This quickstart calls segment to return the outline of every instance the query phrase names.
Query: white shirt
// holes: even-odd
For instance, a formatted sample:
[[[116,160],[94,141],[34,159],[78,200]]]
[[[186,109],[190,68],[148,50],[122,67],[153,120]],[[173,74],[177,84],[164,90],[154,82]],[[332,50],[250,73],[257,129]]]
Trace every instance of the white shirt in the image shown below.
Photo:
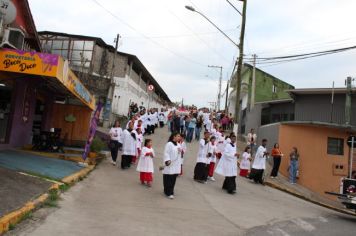
[[[197,159],[197,163],[204,163],[209,164],[210,162],[209,158],[207,156],[209,148],[209,142],[205,143],[205,140],[203,139],[201,139],[199,143],[199,149]]]
[[[123,155],[135,156],[136,154],[136,140],[132,137],[130,132],[128,130],[124,130],[123,135],[122,141],[123,147]]]
[[[165,121],[165,117],[164,113],[160,113],[159,116],[159,120],[160,122],[164,122]]]
[[[139,160],[137,166],[136,170],[140,172],[148,172],[152,173],[154,172],[153,157],[149,156],[146,156],[146,154],[152,153],[155,158],[155,154],[153,148],[143,147]]]
[[[257,150],[252,167],[253,169],[257,169],[261,170],[262,169],[264,170],[266,167],[266,160],[267,156],[263,154],[267,151],[265,147],[261,146],[257,149]]]
[[[236,176],[237,176],[237,157],[235,156],[237,152],[236,147],[236,145],[232,145],[231,143],[228,143],[225,148],[222,156],[216,168],[215,172],[218,174],[229,177]]]
[[[122,141],[122,134],[123,132],[121,127],[112,127],[109,132],[111,139],[112,140],[117,141],[121,143]]]
[[[242,157],[240,165],[240,169],[249,170],[251,165],[250,161],[249,159],[251,158],[251,154],[246,152],[245,151],[242,155]]]
[[[212,126],[212,122],[213,121],[209,120],[206,122],[206,127],[207,131],[211,132]]]
[[[181,154],[179,151],[179,147],[178,145],[174,145],[172,142],[168,142],[165,147],[164,151],[164,155],[163,160],[164,168],[162,172],[164,174],[170,174],[168,175],[176,174],[180,174],[181,172]],[[166,160],[167,161],[171,161],[171,164],[168,166],[165,165]]]

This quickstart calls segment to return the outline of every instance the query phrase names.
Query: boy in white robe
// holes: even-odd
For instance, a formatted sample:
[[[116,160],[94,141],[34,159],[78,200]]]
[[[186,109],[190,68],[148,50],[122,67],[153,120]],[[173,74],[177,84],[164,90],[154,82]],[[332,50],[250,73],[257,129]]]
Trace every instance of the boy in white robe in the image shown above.
[[[266,161],[268,157],[269,153],[267,151],[266,147],[267,143],[267,139],[263,139],[262,141],[262,145],[257,149],[253,164],[252,165],[252,169],[249,178],[254,180],[255,183],[259,183],[263,184],[263,174],[266,167]]]
[[[210,139],[209,147],[208,151],[208,155],[212,156],[208,159],[210,159],[210,163],[208,165],[208,180],[215,181],[215,178],[213,176],[215,167],[216,159],[216,148],[217,150],[216,141],[216,137],[212,136]]]
[[[136,155],[137,147],[136,140],[136,136],[134,132],[133,133],[133,128],[134,124],[132,123],[130,123],[128,129],[124,130],[122,137],[123,145],[122,159],[121,164],[121,168],[124,169],[128,169],[131,165],[132,158]]]
[[[200,140],[199,144],[199,148],[196,165],[194,171],[194,180],[200,183],[207,183],[208,171],[208,164],[210,164],[210,159],[212,155],[208,153],[209,147],[209,143],[210,133],[206,131],[204,133],[204,138]]]
[[[223,184],[222,189],[226,190],[229,194],[233,194],[236,193],[236,187],[237,165],[237,156],[238,158],[237,149],[235,144],[236,140],[236,136],[235,135],[231,135],[230,137],[231,141],[230,143],[226,144],[223,154],[219,162],[215,171],[218,174],[225,176],[225,179]]]
[[[163,173],[163,177],[164,193],[168,198],[173,199],[174,199],[174,190],[177,176],[180,174],[181,170],[181,149],[178,145],[178,140],[179,142],[180,137],[179,133],[172,133],[167,144],[166,145],[164,151],[163,164],[164,162]]]

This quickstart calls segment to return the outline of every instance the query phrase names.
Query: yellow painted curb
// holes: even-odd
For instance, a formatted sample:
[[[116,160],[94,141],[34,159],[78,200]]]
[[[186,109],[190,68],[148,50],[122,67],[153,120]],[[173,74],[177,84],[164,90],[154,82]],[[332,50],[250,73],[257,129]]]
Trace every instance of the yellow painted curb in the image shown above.
[[[321,202],[317,201],[298,193],[287,188],[281,187],[280,185],[267,181],[263,182],[268,186],[279,190],[287,193],[304,200],[315,204],[332,210],[342,213],[354,216],[356,216],[356,213],[353,212],[348,210],[335,207]]]
[[[9,230],[10,225],[14,225],[18,223],[19,223],[24,215],[30,212],[40,205],[44,202],[45,202],[48,197],[48,193],[45,193],[40,196],[34,200],[26,203],[23,207],[19,209],[9,213],[4,216],[0,218],[0,235],[1,235]],[[58,184],[54,184],[49,188],[52,189],[58,189],[59,185]]]
[[[76,182],[81,178],[83,178],[85,176],[95,168],[95,166],[89,166],[85,168],[76,173],[66,177],[62,179],[62,183],[63,182],[67,184],[70,184]]]

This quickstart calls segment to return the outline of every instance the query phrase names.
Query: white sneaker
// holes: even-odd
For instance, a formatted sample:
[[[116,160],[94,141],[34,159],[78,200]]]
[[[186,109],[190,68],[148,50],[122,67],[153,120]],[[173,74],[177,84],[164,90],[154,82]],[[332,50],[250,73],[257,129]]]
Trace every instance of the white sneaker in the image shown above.
[[[111,164],[115,166],[116,164],[116,162],[112,161],[111,160]]]
[[[167,197],[170,199],[174,199],[174,197],[175,196],[171,195]]]
[[[214,177],[210,177],[209,179],[214,182],[216,181]]]

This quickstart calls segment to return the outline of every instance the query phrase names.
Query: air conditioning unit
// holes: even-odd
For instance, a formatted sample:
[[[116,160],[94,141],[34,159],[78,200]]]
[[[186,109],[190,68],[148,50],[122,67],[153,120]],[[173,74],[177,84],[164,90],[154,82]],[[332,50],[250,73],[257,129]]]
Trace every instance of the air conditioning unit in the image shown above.
[[[11,48],[21,50],[23,50],[25,36],[23,32],[19,29],[15,28],[6,28],[4,31],[3,37],[1,43],[1,47]]]

